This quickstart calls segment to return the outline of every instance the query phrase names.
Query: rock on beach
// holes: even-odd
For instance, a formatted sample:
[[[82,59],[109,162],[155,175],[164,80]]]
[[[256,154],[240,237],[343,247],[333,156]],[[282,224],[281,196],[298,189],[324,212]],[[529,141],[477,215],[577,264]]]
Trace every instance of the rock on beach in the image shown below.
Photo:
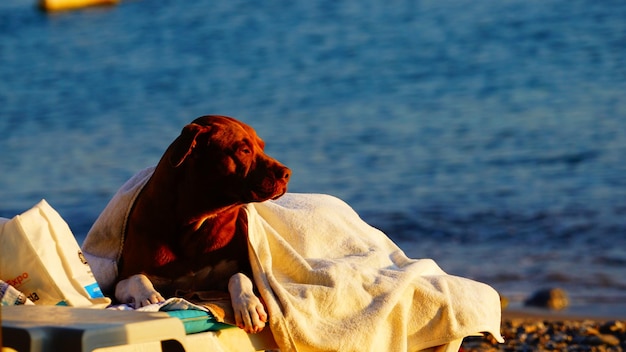
[[[549,288],[545,289],[542,289],[536,292],[527,299],[524,303],[527,306],[531,306],[547,308],[555,310],[560,310],[565,308],[569,306],[569,299],[567,294],[565,290],[558,288]]]

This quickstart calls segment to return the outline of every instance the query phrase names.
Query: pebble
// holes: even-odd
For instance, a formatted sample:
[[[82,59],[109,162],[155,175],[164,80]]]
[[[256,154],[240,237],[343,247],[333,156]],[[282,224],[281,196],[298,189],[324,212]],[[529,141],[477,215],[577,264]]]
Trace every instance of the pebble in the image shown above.
[[[577,351],[600,352],[619,352],[626,351],[626,324],[622,321],[596,321],[588,320],[546,321],[527,319],[510,319],[502,322],[501,333],[505,339],[505,343],[500,344],[490,336],[465,338],[461,348],[460,352],[497,351],[536,351],[540,352],[547,351]]]
[[[567,294],[565,290],[558,288],[549,288],[545,289],[542,289],[536,292],[529,297],[524,303],[527,306],[533,306],[552,309],[555,310],[560,310],[566,308],[569,304],[569,299]]]

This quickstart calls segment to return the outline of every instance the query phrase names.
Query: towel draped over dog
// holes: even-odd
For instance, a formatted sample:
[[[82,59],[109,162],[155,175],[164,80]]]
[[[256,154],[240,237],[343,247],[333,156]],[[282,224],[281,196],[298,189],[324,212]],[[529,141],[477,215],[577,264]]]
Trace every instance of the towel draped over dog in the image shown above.
[[[447,274],[431,259],[411,259],[383,233],[367,224],[343,201],[328,195],[289,193],[277,200],[247,205],[250,257],[256,286],[268,309],[270,326],[278,346],[285,351],[415,351],[443,344],[482,332],[488,332],[500,341],[500,305],[498,293],[486,284]],[[147,181],[153,169],[146,169],[127,182],[114,197],[95,223],[83,244],[83,250],[99,283],[105,292],[112,292],[117,274],[117,261],[121,253],[126,218],[139,191]]]

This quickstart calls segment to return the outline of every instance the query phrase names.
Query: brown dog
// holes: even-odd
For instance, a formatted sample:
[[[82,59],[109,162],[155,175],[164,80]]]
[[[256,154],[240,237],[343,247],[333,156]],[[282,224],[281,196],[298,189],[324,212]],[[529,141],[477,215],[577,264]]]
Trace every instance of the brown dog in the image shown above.
[[[203,116],[184,127],[180,135],[167,149],[149,180],[137,198],[129,216],[123,249],[119,265],[119,273],[115,296],[120,302],[133,304],[138,307],[163,301],[163,297],[177,296],[200,291],[229,291],[237,325],[247,332],[258,332],[264,327],[267,317],[263,304],[254,293],[248,256],[247,219],[243,204],[278,198],[286,192],[291,170],[264,153],[264,143],[251,127],[232,118],[221,116]]]

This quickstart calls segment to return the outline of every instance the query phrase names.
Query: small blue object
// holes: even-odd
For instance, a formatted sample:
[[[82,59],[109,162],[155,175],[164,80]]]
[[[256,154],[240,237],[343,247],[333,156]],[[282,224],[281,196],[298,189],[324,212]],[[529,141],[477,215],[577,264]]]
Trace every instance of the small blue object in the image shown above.
[[[94,282],[93,284],[85,286],[85,289],[91,298],[103,298],[104,296],[97,282]]]

